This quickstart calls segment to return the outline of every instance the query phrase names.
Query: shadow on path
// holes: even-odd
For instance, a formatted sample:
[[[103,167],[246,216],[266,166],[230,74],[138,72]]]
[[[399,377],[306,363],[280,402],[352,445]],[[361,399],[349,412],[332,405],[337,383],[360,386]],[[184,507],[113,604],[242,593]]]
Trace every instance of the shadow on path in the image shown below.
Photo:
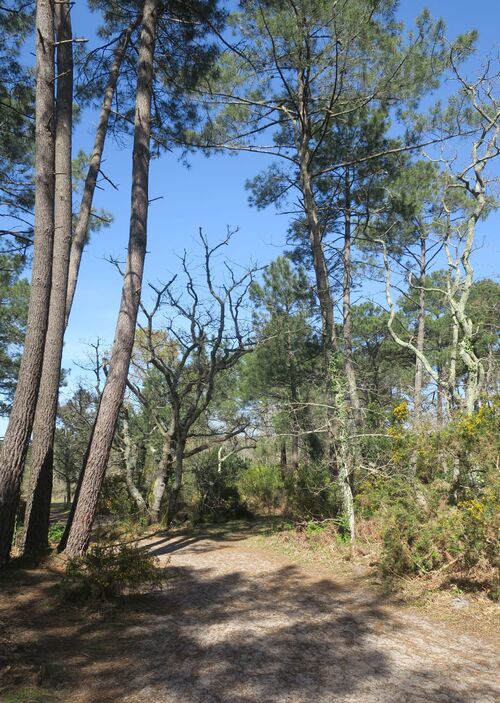
[[[382,595],[351,593],[345,585],[328,578],[307,579],[296,565],[277,565],[249,552],[240,555],[233,539],[230,545],[212,536],[179,534],[152,542],[152,553],[167,555],[185,551],[182,563],[174,563],[165,591],[121,600],[118,606],[94,614],[58,604],[50,595],[55,583],[53,574],[28,571],[10,572],[0,585],[4,590],[0,620],[7,624],[11,641],[17,640],[17,651],[1,654],[5,659],[14,654],[16,666],[43,672],[45,687],[56,693],[55,700],[95,703],[127,702],[134,703],[330,703],[336,701],[366,703],[385,702],[465,703],[494,701],[495,691],[479,681],[465,691],[444,672],[421,664],[427,660],[412,656],[411,631],[407,635],[407,648],[401,627],[385,606]]]

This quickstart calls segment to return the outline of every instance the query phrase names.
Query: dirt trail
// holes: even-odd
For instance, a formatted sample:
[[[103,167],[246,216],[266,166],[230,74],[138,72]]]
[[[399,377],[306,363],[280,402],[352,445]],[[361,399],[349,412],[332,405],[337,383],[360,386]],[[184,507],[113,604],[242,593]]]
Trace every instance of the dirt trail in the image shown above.
[[[165,563],[168,559],[173,576],[162,593],[134,600],[110,616],[83,623],[79,614],[63,626],[56,619],[40,634],[40,624],[32,618],[32,650],[48,666],[47,677],[58,694],[57,700],[91,703],[301,703],[494,703],[500,700],[500,686],[495,679],[495,651],[492,643],[462,635],[400,610],[382,596],[356,582],[315,573],[248,543],[244,534],[185,534],[151,539],[151,549]],[[56,657],[57,668],[49,665],[48,656]]]

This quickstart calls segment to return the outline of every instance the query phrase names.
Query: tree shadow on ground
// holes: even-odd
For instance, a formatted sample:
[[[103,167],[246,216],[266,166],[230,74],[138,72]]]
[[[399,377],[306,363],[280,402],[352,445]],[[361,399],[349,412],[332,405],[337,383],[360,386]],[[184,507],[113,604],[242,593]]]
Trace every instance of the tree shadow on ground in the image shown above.
[[[192,568],[186,565],[174,568],[164,592],[120,599],[117,605],[93,611],[62,604],[53,596],[58,577],[48,571],[11,570],[4,575],[0,584],[0,619],[6,627],[0,664],[38,680],[60,700],[93,703],[129,702],[168,703],[330,703],[334,701],[388,701],[452,701],[456,703],[489,700],[492,691],[482,689],[465,696],[444,676],[418,666],[415,675],[424,688],[417,690],[412,677],[412,661],[398,673],[389,645],[380,646],[376,632],[382,627],[390,644],[390,632],[397,636],[399,625],[385,607],[383,595],[351,593],[345,585],[328,578],[305,582],[303,572],[294,565],[272,567],[255,576],[245,570],[220,573],[210,567]],[[192,551],[197,541],[185,535],[176,545]]]

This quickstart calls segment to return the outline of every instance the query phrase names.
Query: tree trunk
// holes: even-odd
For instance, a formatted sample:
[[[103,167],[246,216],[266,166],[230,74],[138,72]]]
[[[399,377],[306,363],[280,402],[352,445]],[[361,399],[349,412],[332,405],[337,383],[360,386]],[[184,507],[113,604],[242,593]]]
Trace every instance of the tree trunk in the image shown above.
[[[295,431],[292,435],[291,442],[290,463],[292,470],[297,470],[299,463],[299,438]]]
[[[180,491],[182,487],[183,473],[183,461],[185,446],[185,439],[178,441],[176,445],[175,468],[174,482],[169,494],[166,521],[167,527],[170,527],[177,510],[178,499]]]
[[[283,438],[280,445],[280,466],[282,478],[285,480],[287,475],[287,453],[286,442]]]
[[[123,456],[125,468],[125,482],[130,496],[135,503],[140,514],[144,515],[147,514],[147,506],[144,498],[134,482],[134,469],[136,465],[136,455],[132,444],[132,440],[129,429],[128,420],[128,414],[125,410],[123,420]]]
[[[342,473],[344,469],[338,464],[338,460],[342,460],[341,452],[337,451],[336,438],[339,422],[338,405],[332,388],[335,381],[332,377],[332,369],[336,364],[336,358],[338,347],[334,321],[334,304],[328,274],[328,269],[323,247],[323,232],[319,219],[318,210],[312,186],[310,139],[310,121],[308,109],[308,93],[302,68],[298,75],[298,84],[297,97],[299,109],[299,123],[296,136],[299,158],[299,176],[304,205],[316,279],[317,295],[319,299],[322,323],[322,339],[323,343],[326,389],[329,450],[329,461],[332,473],[336,473],[339,481],[343,511],[352,523],[351,536],[354,540],[354,516],[352,491],[349,480],[344,480]],[[338,373],[335,367],[333,374]]]
[[[69,508],[71,504],[71,482],[68,476],[65,478],[66,492],[66,499],[65,504],[67,508]]]
[[[124,31],[114,57],[105,91],[97,128],[91,159],[84,186],[79,213],[71,246],[71,250],[66,300],[65,326],[67,326],[74,298],[83,250],[86,243],[92,209],[92,204],[104,149],[112,103],[121,67],[132,33],[140,23],[141,16]]]
[[[420,244],[419,281],[420,285],[419,292],[419,300],[417,330],[416,348],[422,355],[424,352],[425,330],[425,300],[424,279],[426,271],[426,236],[420,237]],[[422,399],[423,377],[424,368],[421,358],[417,356],[415,362],[414,395],[414,412],[413,414],[414,424],[418,424],[421,418],[422,408]]]
[[[108,372],[83,473],[81,488],[65,550],[69,556],[82,555],[87,549],[120,409],[123,399],[134,340],[136,323],[140,299],[147,239],[148,190],[149,172],[153,65],[157,12],[157,0],[145,0],[138,61],[138,72],[134,136],[129,246],[120,307]]]
[[[455,405],[456,379],[458,352],[459,335],[460,327],[458,321],[453,314],[452,340],[450,353],[450,357],[448,377],[448,402],[450,409],[453,409]]]
[[[356,375],[353,358],[351,323],[351,287],[352,283],[351,258],[351,186],[349,178],[349,170],[346,168],[344,193],[345,207],[344,234],[343,261],[343,335],[344,359],[349,399],[353,417],[356,426],[361,427],[363,421],[357,385]]]
[[[296,366],[291,334],[289,327],[286,334],[287,343],[288,371],[290,386],[291,413],[292,417],[291,430],[292,428],[291,444],[290,461],[293,472],[298,468],[299,460],[299,437],[298,433],[300,429],[298,417],[299,407],[299,394],[298,390]],[[289,315],[289,311],[287,308],[287,319]],[[286,464],[286,455],[285,457],[285,466]]]
[[[66,296],[72,229],[72,135],[73,85],[73,61],[70,2],[55,5],[55,17],[57,45],[57,84],[55,146],[54,241],[50,306],[42,372],[33,430],[33,439],[31,455],[31,470],[25,519],[24,552],[35,552],[48,548],[48,535],[53,474],[53,446],[57,411],[65,321]]]
[[[0,455],[0,567],[8,561],[13,534],[23,468],[33,423],[42,368],[50,298],[54,228],[54,140],[53,129],[54,107],[54,21],[52,5],[48,0],[38,0],[36,7],[36,39],[35,172],[35,209],[33,266],[26,336],[15,396]]]
[[[153,485],[151,503],[149,512],[150,516],[150,521],[152,524],[160,522],[160,514],[162,502],[168,482],[173,470],[172,445],[172,435],[168,433],[165,437],[162,449],[162,454],[158,468],[158,472]]]
[[[444,424],[443,392],[444,383],[443,380],[443,371],[441,367],[438,367],[437,371],[440,382],[437,384],[436,397],[436,422],[438,427],[442,427]]]

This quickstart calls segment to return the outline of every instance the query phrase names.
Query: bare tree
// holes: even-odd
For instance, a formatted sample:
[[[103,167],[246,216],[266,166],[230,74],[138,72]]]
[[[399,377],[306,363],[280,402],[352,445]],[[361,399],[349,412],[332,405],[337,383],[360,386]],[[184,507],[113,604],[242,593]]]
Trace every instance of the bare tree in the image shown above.
[[[36,82],[35,129],[36,133],[35,156],[35,228],[32,279],[26,336],[16,392],[9,421],[0,454],[0,511],[2,518],[0,525],[0,568],[8,560],[12,539],[23,469],[34,418],[42,368],[51,290],[54,225],[54,26],[53,4],[48,0],[38,0],[36,6]]]
[[[191,271],[185,254],[182,260],[182,267],[186,280],[185,295],[181,295],[174,289],[175,277],[161,288],[152,287],[157,298],[151,312],[141,305],[146,322],[141,327],[140,343],[151,365],[159,372],[166,386],[169,411],[167,418],[157,411],[137,384],[129,380],[128,387],[143,406],[151,409],[158,430],[162,437],[162,447],[152,488],[148,513],[152,522],[158,522],[166,488],[171,480],[166,520],[168,524],[174,516],[178,497],[182,487],[184,460],[210,448],[238,436],[244,436],[249,422],[243,417],[235,418],[231,426],[218,420],[210,421],[210,412],[219,377],[234,367],[242,357],[252,349],[250,338],[242,326],[241,313],[252,278],[252,271],[243,273],[239,278],[230,270],[230,282],[218,288],[213,281],[212,262],[215,254],[228,243],[230,236],[214,247],[210,247],[205,237],[200,233],[204,254],[204,278],[209,297],[205,301]],[[155,323],[156,315],[165,307],[171,312],[171,318],[167,326],[169,337],[159,333]],[[206,429],[201,432],[199,426],[202,419]],[[130,454],[125,440],[123,447],[125,453]]]
[[[448,265],[448,274],[443,288],[426,287],[422,281],[415,287],[419,289],[421,299],[427,291],[441,294],[453,320],[450,360],[446,378],[432,365],[421,344],[420,334],[423,322],[421,304],[420,309],[417,345],[409,339],[405,339],[396,330],[394,325],[396,314],[391,294],[390,271],[385,241],[379,240],[384,252],[386,298],[390,313],[388,323],[390,333],[395,342],[415,354],[420,369],[425,371],[440,390],[450,398],[452,404],[470,413],[476,408],[485,385],[486,374],[484,362],[477,354],[474,348],[475,326],[467,311],[467,305],[472,287],[474,274],[471,258],[474,249],[477,223],[494,201],[491,189],[492,181],[485,176],[485,169],[491,161],[499,155],[498,136],[500,132],[500,104],[494,93],[494,84],[498,77],[489,75],[488,70],[476,81],[471,83],[465,80],[451,61],[465,101],[463,118],[471,121],[475,135],[472,140],[470,161],[457,172],[453,173],[451,161],[445,161],[445,180],[443,203],[447,224],[444,232],[443,239]],[[457,363],[459,358],[464,365],[467,373],[462,393],[457,386]],[[421,256],[421,262],[425,267],[425,256]],[[421,378],[419,387],[416,382],[416,390],[421,390]]]
[[[488,75],[489,66],[481,77],[474,82],[467,82],[453,63],[455,75],[458,80],[478,123],[478,133],[472,144],[470,161],[448,184],[449,191],[459,190],[469,198],[471,203],[466,209],[464,242],[461,254],[454,258],[450,249],[452,229],[448,228],[445,240],[445,247],[450,274],[447,281],[446,298],[450,308],[456,329],[460,329],[461,337],[458,343],[458,353],[467,370],[467,377],[464,391],[466,411],[470,413],[476,407],[485,383],[485,365],[475,352],[473,342],[475,333],[473,321],[467,313],[467,305],[473,283],[474,272],[471,261],[476,235],[476,225],[488,207],[492,205],[491,194],[491,181],[485,175],[485,169],[492,160],[500,155],[498,140],[500,131],[500,101],[495,93],[500,74]],[[445,207],[449,211],[449,207],[445,201]]]

